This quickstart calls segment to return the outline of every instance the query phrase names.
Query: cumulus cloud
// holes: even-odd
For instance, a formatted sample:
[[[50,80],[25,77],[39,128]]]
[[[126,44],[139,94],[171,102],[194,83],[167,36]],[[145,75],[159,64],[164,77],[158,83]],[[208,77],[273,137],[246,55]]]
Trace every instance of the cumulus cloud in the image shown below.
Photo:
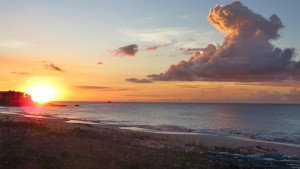
[[[131,82],[136,83],[152,83],[152,80],[148,79],[140,79],[134,78],[130,78],[125,80]]]
[[[114,56],[118,56],[120,57],[127,56],[134,56],[138,51],[138,45],[136,44],[129,44],[131,45],[124,46],[112,51],[108,51]]]
[[[48,64],[44,64],[46,70],[50,70],[55,71],[64,72],[64,70],[57,66],[52,63]]]
[[[219,4],[214,8],[210,10],[208,19],[213,26],[221,32],[225,34],[224,41],[219,45],[210,44],[203,48],[189,49],[194,53],[188,61],[182,61],[169,67],[165,72],[158,74],[153,74],[147,76],[154,81],[238,81],[265,81],[300,80],[300,61],[294,60],[295,52],[295,48],[288,48],[282,49],[273,45],[271,41],[279,38],[279,29],[285,28],[279,17],[274,14],[267,19],[260,15],[252,11],[238,1],[235,1],[230,4],[224,6]]]

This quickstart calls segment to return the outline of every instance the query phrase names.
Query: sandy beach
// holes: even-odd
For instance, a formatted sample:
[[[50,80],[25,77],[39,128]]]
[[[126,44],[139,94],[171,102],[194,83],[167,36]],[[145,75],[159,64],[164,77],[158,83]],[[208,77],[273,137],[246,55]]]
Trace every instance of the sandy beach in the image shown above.
[[[288,145],[257,140],[208,135],[153,133],[120,129],[120,126],[110,125],[78,124],[70,123],[66,123],[67,119],[54,119],[43,117],[24,116],[13,114],[0,114],[1,127],[0,139],[2,164],[0,168],[95,168],[195,168],[199,167],[212,168],[206,157],[208,151],[226,152],[250,154],[263,154],[269,152],[275,152],[293,156],[300,156],[300,147],[296,145]]]

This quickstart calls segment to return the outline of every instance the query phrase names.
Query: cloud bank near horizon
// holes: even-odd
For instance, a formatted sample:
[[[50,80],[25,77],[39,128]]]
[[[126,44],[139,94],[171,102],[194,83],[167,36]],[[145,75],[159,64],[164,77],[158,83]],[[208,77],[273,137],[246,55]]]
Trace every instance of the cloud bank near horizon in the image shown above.
[[[73,88],[85,90],[90,90],[105,91],[136,91],[136,89],[122,88],[118,88],[103,86],[97,86],[85,85],[81,85],[79,86],[72,86]]]
[[[221,45],[208,44],[206,48],[196,48],[189,50],[194,53],[189,60],[180,62],[169,67],[165,72],[158,74],[153,74],[146,76],[154,81],[226,81],[249,82],[271,81],[294,80],[300,80],[300,61],[293,60],[296,54],[294,48],[288,48],[282,49],[271,44],[271,40],[275,40],[280,37],[279,32],[284,26],[278,16],[274,14],[267,19],[259,14],[255,13],[238,1],[235,1],[227,5],[218,5],[214,8],[210,10],[208,19],[213,26],[221,32],[226,34]]]

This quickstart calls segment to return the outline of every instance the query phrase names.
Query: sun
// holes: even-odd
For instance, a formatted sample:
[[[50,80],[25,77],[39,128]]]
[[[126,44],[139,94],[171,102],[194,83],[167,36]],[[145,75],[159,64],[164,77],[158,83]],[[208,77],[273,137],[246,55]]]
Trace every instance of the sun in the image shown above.
[[[45,103],[53,100],[55,95],[58,92],[53,87],[45,85],[41,85],[39,86],[33,86],[28,89],[28,92],[31,96],[33,101],[40,103]]]

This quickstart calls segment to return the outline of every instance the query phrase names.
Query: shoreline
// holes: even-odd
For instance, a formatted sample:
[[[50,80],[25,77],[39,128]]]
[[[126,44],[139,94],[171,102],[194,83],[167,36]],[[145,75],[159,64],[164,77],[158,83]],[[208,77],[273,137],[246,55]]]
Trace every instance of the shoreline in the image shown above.
[[[278,107],[283,112],[288,114],[277,113],[277,108],[272,106],[252,108],[248,106],[220,107],[215,105],[206,107],[197,106],[187,110],[187,113],[181,113],[181,106],[164,104],[151,109],[152,105],[131,105],[126,109],[127,104],[121,104],[115,103],[102,105],[94,104],[86,104],[82,103],[79,107],[75,107],[73,101],[66,108],[38,107],[10,108],[0,107],[2,112],[9,111],[19,114],[34,115],[39,115],[56,118],[68,118],[67,123],[82,123],[100,125],[111,125],[123,127],[130,127],[145,128],[140,131],[149,130],[148,132],[168,134],[168,132],[183,134],[197,133],[202,134],[207,134],[230,137],[238,137],[238,139],[250,138],[256,140],[260,140],[286,144],[300,144],[298,128],[299,128],[299,120],[297,112],[298,107],[291,108],[290,106]],[[260,118],[259,111],[265,112],[263,118]],[[222,113],[223,107],[226,112],[228,107],[228,113]],[[235,116],[236,113],[241,113],[240,116]],[[196,114],[197,110],[203,110]],[[276,116],[272,119],[275,112]],[[173,119],[171,114],[175,115]],[[225,119],[219,118],[225,116]],[[206,110],[211,113],[207,113]]]
[[[154,138],[163,140],[167,139],[171,144],[176,144],[177,146],[181,146],[181,148],[187,148],[184,145],[192,143],[195,144],[200,144],[206,147],[211,148],[220,147],[233,148],[247,148],[251,147],[253,151],[258,153],[262,150],[281,153],[285,155],[300,156],[300,145],[294,144],[276,142],[253,139],[249,138],[229,136],[222,136],[216,135],[195,133],[181,132],[165,132],[163,131],[153,132],[154,130],[149,129],[145,129],[137,127],[131,127],[119,125],[91,123],[90,122],[84,123],[84,121],[80,121],[72,120],[74,121],[68,119],[29,115],[25,114],[8,114],[0,113],[0,120],[8,120],[14,122],[31,122],[40,123],[51,129],[55,130],[64,128],[65,129],[69,129],[80,128],[86,130],[95,130],[101,132],[107,130],[111,130],[118,133],[125,134],[131,133],[132,134],[141,135]],[[182,145],[177,144],[176,141],[180,141]]]
[[[203,136],[216,136],[220,137],[231,138],[237,140],[245,141],[250,142],[264,143],[271,144],[275,144],[288,146],[300,148],[300,144],[296,144],[280,142],[271,141],[255,139],[239,136],[226,136],[210,134],[199,133],[191,132],[186,132],[168,131],[163,131],[148,129],[136,126],[132,126],[128,127],[118,127],[122,130],[129,130],[133,131],[150,133],[157,134],[175,135],[186,135]]]

